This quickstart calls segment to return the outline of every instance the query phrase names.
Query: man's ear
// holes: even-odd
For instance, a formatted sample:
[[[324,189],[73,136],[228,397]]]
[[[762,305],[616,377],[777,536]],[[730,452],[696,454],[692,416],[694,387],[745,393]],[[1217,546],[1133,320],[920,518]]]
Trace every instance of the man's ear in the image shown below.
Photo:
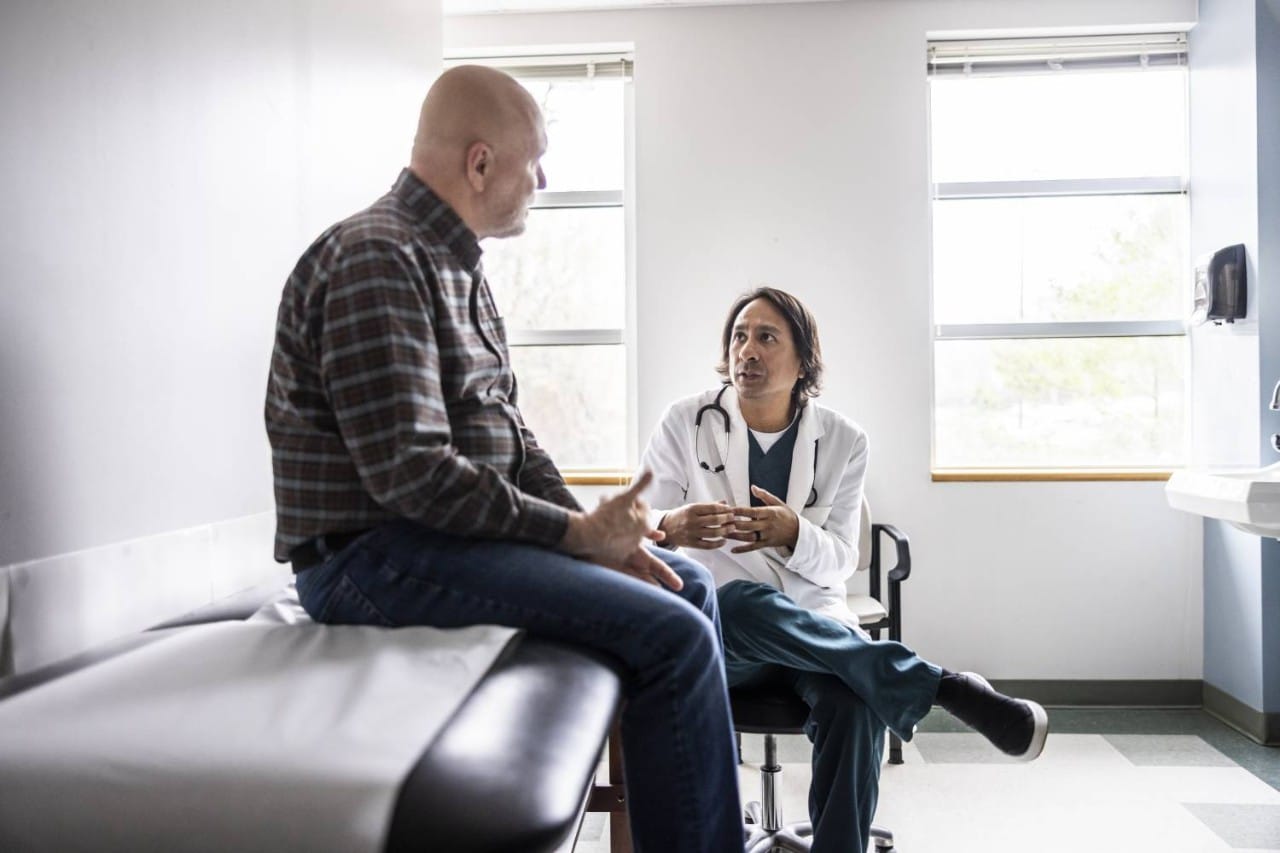
[[[487,143],[478,141],[471,144],[466,151],[465,168],[467,181],[475,192],[483,192],[487,178],[493,166],[493,151]]]

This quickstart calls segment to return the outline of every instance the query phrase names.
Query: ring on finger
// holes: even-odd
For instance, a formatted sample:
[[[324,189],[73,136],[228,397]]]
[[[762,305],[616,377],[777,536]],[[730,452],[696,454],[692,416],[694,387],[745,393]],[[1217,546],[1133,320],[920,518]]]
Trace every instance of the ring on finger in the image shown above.
[[[761,541],[762,536],[760,530],[754,530],[754,540],[757,542]]]

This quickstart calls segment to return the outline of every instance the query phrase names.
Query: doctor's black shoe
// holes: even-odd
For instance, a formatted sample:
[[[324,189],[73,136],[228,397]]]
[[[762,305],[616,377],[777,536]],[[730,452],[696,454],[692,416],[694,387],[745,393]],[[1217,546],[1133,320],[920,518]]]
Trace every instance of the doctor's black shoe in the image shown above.
[[[946,710],[984,736],[1003,753],[1027,762],[1036,759],[1043,749],[1048,734],[1048,717],[1043,707],[1033,701],[1009,697],[994,690],[983,677],[975,673],[954,673],[944,670],[938,689],[937,702]]]

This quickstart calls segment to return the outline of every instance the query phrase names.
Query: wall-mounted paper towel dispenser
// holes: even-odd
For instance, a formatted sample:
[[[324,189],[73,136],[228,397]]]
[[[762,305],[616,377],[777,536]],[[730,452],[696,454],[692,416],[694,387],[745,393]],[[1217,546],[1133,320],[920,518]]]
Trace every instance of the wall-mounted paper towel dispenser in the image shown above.
[[[1202,259],[1196,268],[1196,299],[1197,315],[1220,324],[1224,322],[1231,323],[1246,316],[1247,304],[1247,283],[1245,245],[1237,244],[1219,250],[1206,260]]]

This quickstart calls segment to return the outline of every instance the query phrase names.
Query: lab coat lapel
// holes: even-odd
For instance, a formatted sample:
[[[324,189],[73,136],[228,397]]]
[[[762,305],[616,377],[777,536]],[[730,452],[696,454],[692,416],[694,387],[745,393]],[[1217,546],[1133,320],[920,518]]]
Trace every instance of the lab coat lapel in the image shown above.
[[[731,426],[728,437],[728,446],[723,456],[726,476],[728,480],[734,505],[743,507],[750,506],[750,498],[748,460],[748,428],[742,416],[737,402],[736,389],[729,385],[725,391],[723,406],[729,414]]]
[[[805,406],[802,411],[794,448],[787,493],[784,499],[787,505],[799,514],[803,511],[813,488],[816,487],[815,455],[818,442],[824,431],[820,418],[815,406],[811,404]]]

